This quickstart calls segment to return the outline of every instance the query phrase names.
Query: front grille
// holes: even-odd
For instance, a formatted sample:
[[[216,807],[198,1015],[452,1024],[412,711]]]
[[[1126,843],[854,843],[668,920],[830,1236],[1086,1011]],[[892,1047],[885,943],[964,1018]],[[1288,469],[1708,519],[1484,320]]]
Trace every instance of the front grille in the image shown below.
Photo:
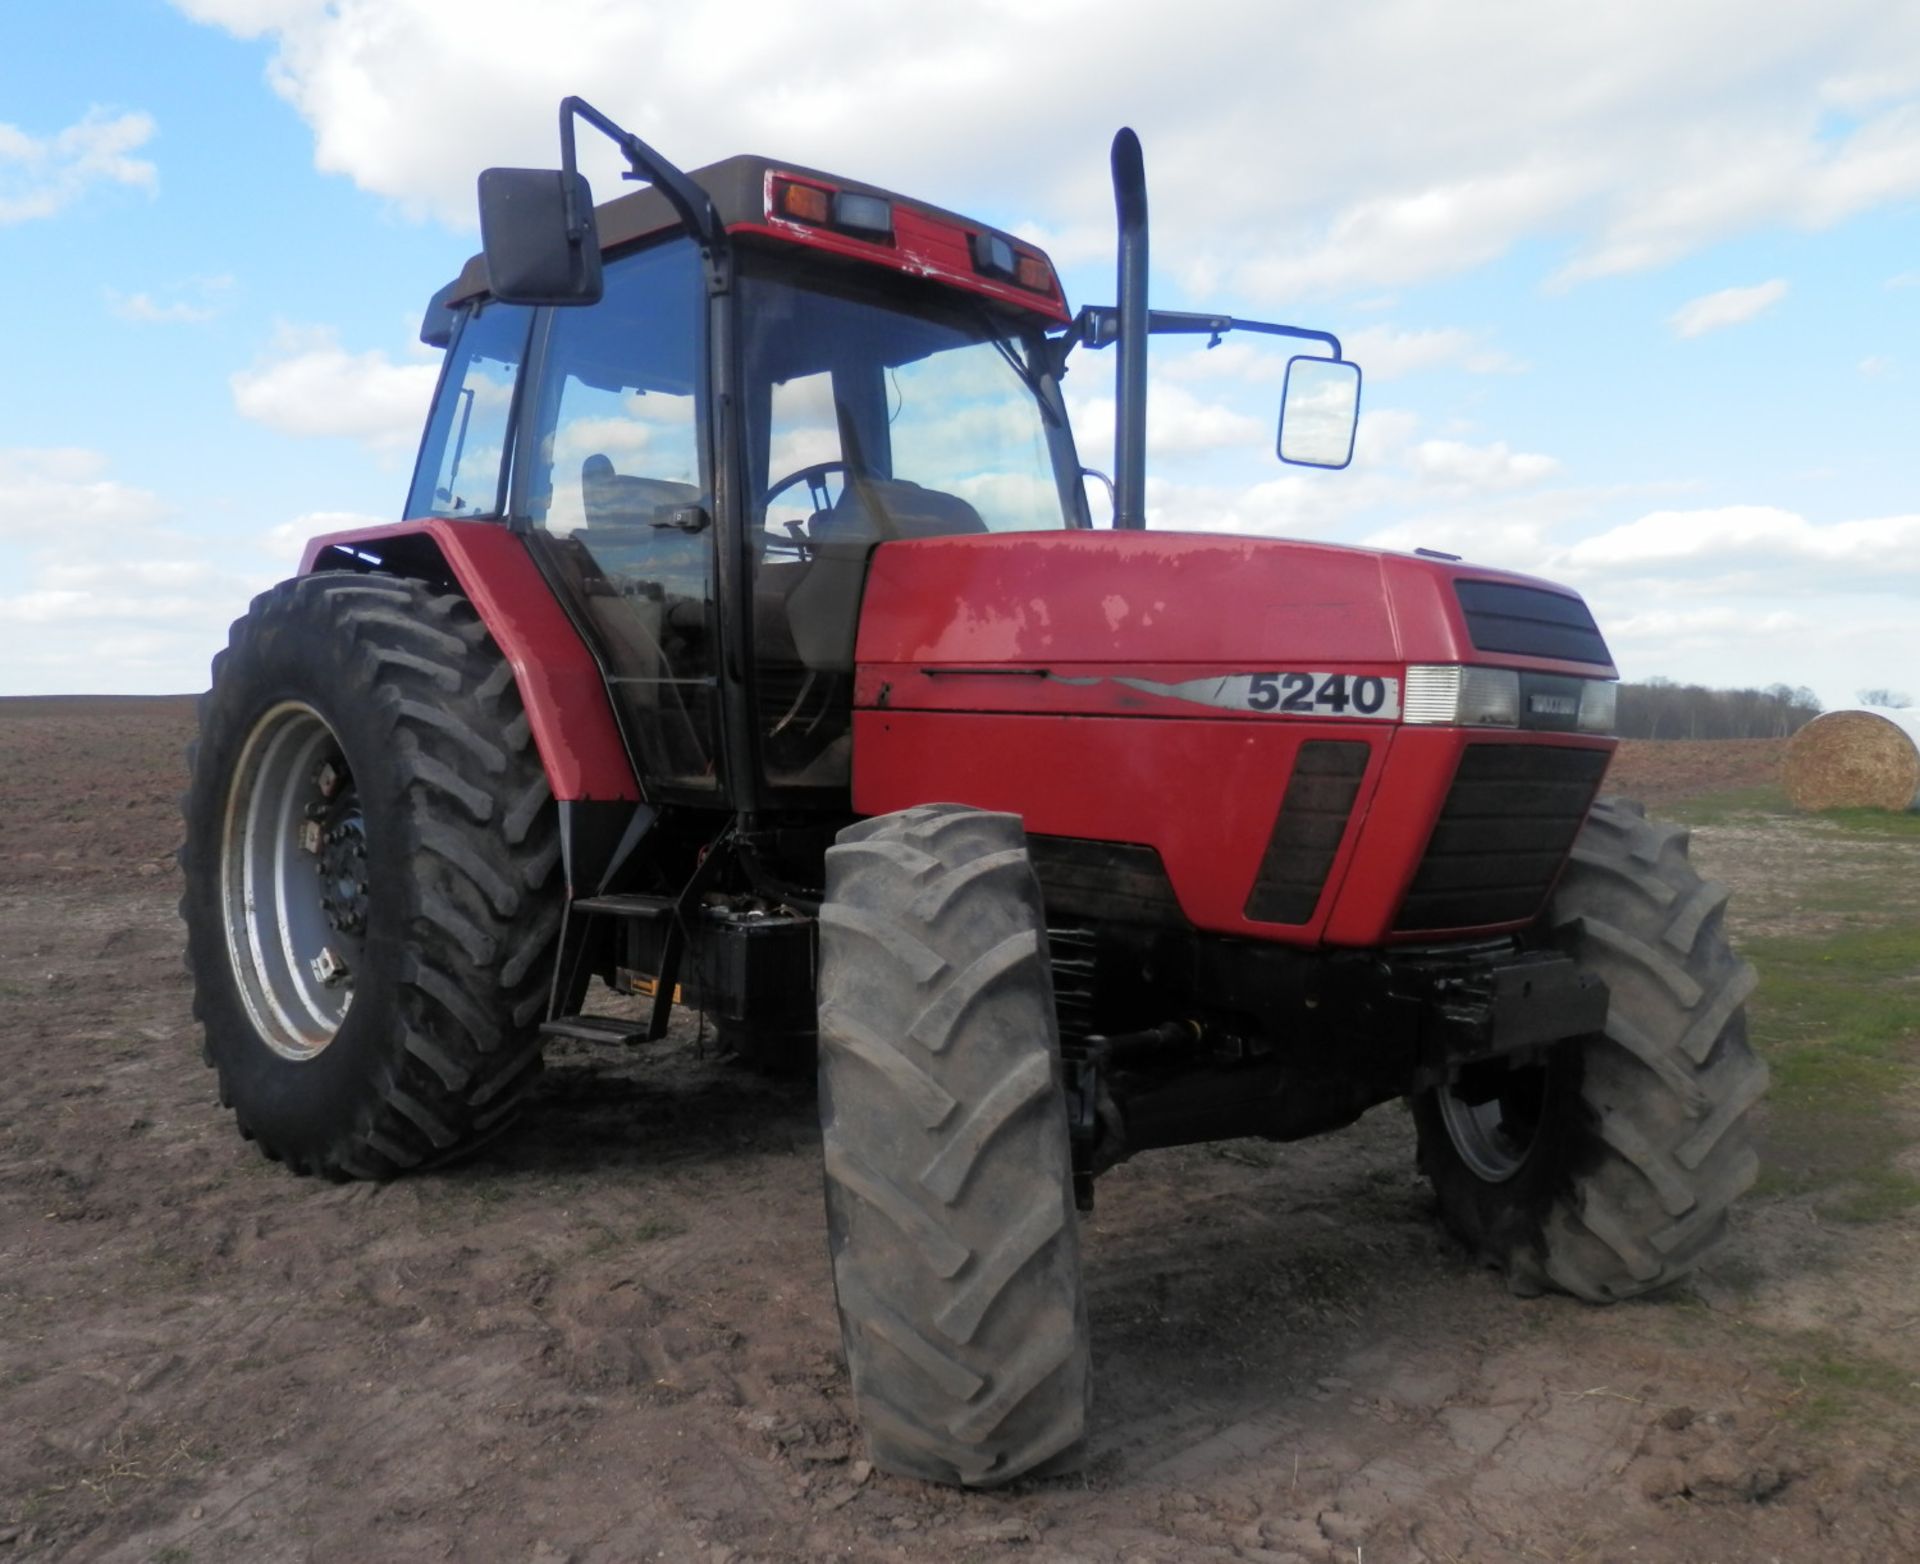
[[[1250,921],[1295,925],[1307,923],[1312,917],[1346,829],[1372,748],[1364,741],[1315,741],[1302,743],[1270,840],[1243,914]]]
[[[1040,883],[1049,918],[1069,917],[1179,927],[1187,923],[1158,850],[1152,846],[1033,834],[1027,838],[1029,855]]]
[[[1091,928],[1078,923],[1050,923],[1047,934],[1057,1017],[1062,1044],[1083,1043],[1094,1031],[1094,990],[1097,952],[1096,937]]]
[[[1611,656],[1587,606],[1577,597],[1506,583],[1457,579],[1455,588],[1471,641],[1477,650],[1554,658],[1607,666]]]
[[[1420,866],[1395,923],[1396,931],[1439,931],[1530,920],[1537,914],[1586,816],[1610,758],[1609,751],[1525,745],[1474,744],[1467,747]]]

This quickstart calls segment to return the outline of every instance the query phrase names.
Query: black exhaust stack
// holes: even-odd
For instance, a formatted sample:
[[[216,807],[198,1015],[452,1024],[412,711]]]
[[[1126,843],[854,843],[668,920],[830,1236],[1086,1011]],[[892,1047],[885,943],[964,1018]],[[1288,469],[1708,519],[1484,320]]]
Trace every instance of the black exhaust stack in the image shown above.
[[[1143,158],[1139,137],[1129,128],[1121,128],[1112,142],[1111,163],[1118,230],[1118,273],[1119,327],[1116,371],[1115,490],[1114,528],[1144,529],[1146,524],[1144,501],[1148,332],[1148,215]]]

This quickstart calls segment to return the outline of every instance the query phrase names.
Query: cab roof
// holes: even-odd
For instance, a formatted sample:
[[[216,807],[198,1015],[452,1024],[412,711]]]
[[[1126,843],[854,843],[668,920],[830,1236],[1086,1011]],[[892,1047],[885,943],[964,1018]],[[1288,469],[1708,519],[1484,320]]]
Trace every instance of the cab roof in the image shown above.
[[[1049,259],[1036,247],[1008,233],[957,214],[863,182],[750,153],[689,171],[688,177],[708,194],[727,233],[769,237],[959,285],[1062,322],[1068,318],[1064,295]],[[828,227],[803,224],[771,210],[775,179],[881,198],[892,204],[895,230],[891,240],[881,241]],[[610,256],[640,241],[682,227],[678,216],[664,193],[650,185],[594,207],[603,256]],[[1042,292],[981,272],[973,261],[972,237],[984,234],[1001,239],[1017,257],[1036,257],[1045,264],[1051,290]],[[455,308],[490,291],[484,255],[475,254],[441,299]]]

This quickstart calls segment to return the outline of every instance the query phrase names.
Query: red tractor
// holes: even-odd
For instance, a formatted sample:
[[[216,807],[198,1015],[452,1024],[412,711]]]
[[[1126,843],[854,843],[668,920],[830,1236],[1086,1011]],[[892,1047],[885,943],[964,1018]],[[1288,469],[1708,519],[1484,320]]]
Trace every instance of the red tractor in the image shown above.
[[[749,1060],[818,1061],[831,1257],[855,1400],[878,1465],[933,1480],[990,1485],[1071,1463],[1088,1427],[1089,1349],[1075,1222],[1101,1171],[1141,1150],[1234,1137],[1302,1138],[1407,1097],[1443,1220],[1517,1287],[1611,1301],[1672,1283],[1711,1250],[1756,1169],[1749,1115],[1767,1080],[1743,1027],[1753,977],[1723,935],[1724,892],[1689,867],[1685,834],[1597,794],[1610,759],[1616,670],[1584,602],[1563,588],[1452,559],[1143,528],[1146,341],[1152,332],[1257,331],[1311,342],[1287,367],[1278,456],[1338,468],[1350,458],[1360,376],[1325,332],[1147,308],[1145,183],[1133,134],[1115,140],[1121,304],[1070,313],[1048,257],[1013,236],[873,186],[754,156],[686,173],[574,98],[561,105],[563,169],[482,174],[483,253],[434,298],[422,333],[446,358],[402,523],[314,540],[297,576],[258,597],[215,662],[186,799],[185,914],[206,1052],[242,1133],[300,1173],[377,1179],[460,1155],[507,1124],[527,1101],[547,1039],[657,1040],[676,1001],[701,1007]],[[1060,384],[1073,353],[1118,347],[1113,525],[1095,528]],[[596,209],[573,156],[576,117],[611,135],[645,187]],[[653,998],[643,1023],[587,1011],[592,979]]]

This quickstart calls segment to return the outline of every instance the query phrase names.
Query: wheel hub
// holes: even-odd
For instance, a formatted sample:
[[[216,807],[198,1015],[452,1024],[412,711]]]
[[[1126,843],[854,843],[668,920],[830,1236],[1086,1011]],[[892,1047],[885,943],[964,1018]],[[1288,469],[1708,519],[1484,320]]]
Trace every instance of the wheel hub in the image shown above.
[[[359,794],[339,740],[324,718],[305,702],[285,701],[264,712],[246,738],[230,784],[222,851],[222,909],[230,964],[239,996],[262,1042],[285,1059],[312,1059],[332,1042],[350,1007],[369,919],[368,849]]]
[[[321,887],[321,905],[329,925],[338,933],[360,935],[365,929],[368,896],[365,830],[356,792],[349,787],[341,799],[332,802],[317,834],[316,865]]]
[[[1526,1164],[1538,1140],[1545,1097],[1545,1067],[1535,1066],[1506,1071],[1493,1094],[1463,1091],[1462,1082],[1451,1083],[1437,1093],[1441,1118],[1454,1148],[1468,1168],[1485,1183],[1503,1183],[1515,1177]]]

